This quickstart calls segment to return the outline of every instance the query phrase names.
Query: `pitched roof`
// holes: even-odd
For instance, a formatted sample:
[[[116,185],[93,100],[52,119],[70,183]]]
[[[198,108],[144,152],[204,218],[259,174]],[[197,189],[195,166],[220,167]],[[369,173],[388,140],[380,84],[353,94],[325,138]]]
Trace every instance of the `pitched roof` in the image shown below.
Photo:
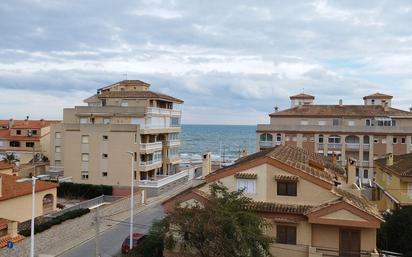
[[[266,157],[279,161],[314,177],[328,182],[329,183],[333,184],[337,176],[344,177],[346,172],[341,166],[332,163],[331,158],[327,157],[323,155],[311,152],[299,147],[284,145],[278,145],[278,146],[266,149],[239,159],[234,164],[217,170],[207,176],[206,178],[226,171],[232,168],[261,158]]]
[[[296,95],[290,96],[290,99],[315,99],[315,97],[314,96],[302,93]]]
[[[389,106],[386,111],[382,105],[335,105],[299,105],[291,108],[276,112],[272,112],[269,116],[274,117],[355,117],[392,116],[401,116],[412,117],[412,113],[411,112],[393,108]]]
[[[12,120],[13,126],[12,124],[12,128],[27,129],[38,129],[49,126],[53,123],[59,123],[62,121],[58,120]],[[10,120],[0,120],[0,126],[7,125],[9,124]]]
[[[142,99],[157,99],[174,102],[181,103],[183,103],[183,100],[164,94],[156,92],[150,91],[104,91],[97,95],[98,98],[130,98],[137,99],[135,98]]]
[[[101,88],[99,89],[98,90],[98,91],[103,90],[105,90],[115,86],[134,86],[139,87],[143,86],[146,87],[150,87],[150,84],[147,83],[143,81],[139,80],[124,80],[117,82]]]
[[[20,182],[15,181],[22,177],[8,175],[4,174],[0,174],[0,176],[2,179],[2,185],[1,187],[2,193],[0,197],[0,201],[1,201],[21,196],[27,195],[32,193],[32,186],[31,182]],[[56,183],[43,181],[36,181],[36,192],[39,192],[59,187]]]
[[[265,202],[259,201],[261,202],[252,202],[249,204],[242,206],[244,209],[251,210],[259,212],[282,213],[283,214],[304,214],[312,208],[313,207],[309,205],[287,204]]]
[[[412,153],[407,153],[409,154],[398,155],[394,155],[393,164],[392,166],[387,166],[386,163],[386,158],[382,158],[375,160],[375,163],[386,170],[387,171],[402,176],[412,176]]]
[[[370,94],[372,95],[368,95],[362,98],[365,100],[368,99],[392,99],[393,97],[393,96],[380,93],[376,92],[378,93]]]

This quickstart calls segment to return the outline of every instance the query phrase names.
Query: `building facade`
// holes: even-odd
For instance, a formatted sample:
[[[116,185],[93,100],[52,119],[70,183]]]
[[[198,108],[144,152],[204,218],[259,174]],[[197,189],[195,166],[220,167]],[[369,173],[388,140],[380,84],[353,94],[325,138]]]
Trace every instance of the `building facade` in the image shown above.
[[[137,80],[126,80],[98,89],[96,94],[86,99],[87,106],[80,106],[64,109],[63,123],[51,126],[51,165],[64,168],[64,175],[77,183],[103,184],[116,186],[130,186],[132,159],[134,166],[134,179],[139,180],[155,180],[157,177],[175,173],[178,169],[181,125],[181,108],[182,100],[149,90],[150,84]]]
[[[270,124],[261,124],[257,126],[257,146],[258,150],[278,145],[289,145],[302,147],[308,150],[327,155],[336,155],[337,160],[344,165],[348,157],[357,159],[357,175],[362,184],[370,184],[373,177],[373,160],[384,157],[387,153],[401,154],[410,153],[412,149],[412,112],[391,108],[392,96],[377,93],[365,96],[363,105],[344,105],[341,99],[337,105],[318,105],[314,104],[315,97],[307,94],[299,94],[291,97],[291,107],[284,110],[275,109],[270,115]]]
[[[171,212],[177,204],[185,205],[207,201],[210,183],[221,182],[231,191],[244,190],[245,195],[251,198],[254,202],[244,208],[252,210],[269,221],[273,225],[267,231],[268,235],[277,239],[271,246],[270,251],[273,256],[310,257],[333,256],[378,256],[376,252],[376,232],[383,220],[377,209],[367,200],[362,196],[359,189],[355,184],[356,162],[351,159],[347,168],[348,172],[338,165],[333,163],[330,158],[294,146],[280,145],[239,159],[234,165],[222,168],[205,176],[204,183],[163,203],[166,212]],[[176,252],[169,252],[164,256],[181,256]]]
[[[22,164],[29,162],[35,154],[41,154],[47,157],[50,157],[50,125],[61,121],[49,120],[30,120],[28,116],[25,120],[0,120],[0,158],[11,153],[15,154],[16,156]]]
[[[404,206],[412,206],[412,153],[411,154],[397,155],[388,154],[386,158],[375,160],[375,188],[373,200],[374,200],[380,211],[384,211],[388,209],[395,209]]]

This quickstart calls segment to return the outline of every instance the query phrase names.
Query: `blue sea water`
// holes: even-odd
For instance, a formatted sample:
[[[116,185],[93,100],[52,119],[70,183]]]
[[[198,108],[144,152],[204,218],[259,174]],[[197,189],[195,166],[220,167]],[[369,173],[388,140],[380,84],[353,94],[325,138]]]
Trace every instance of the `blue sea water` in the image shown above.
[[[222,158],[229,160],[237,159],[239,156],[240,149],[246,149],[249,154],[256,151],[256,126],[248,125],[182,125],[181,141],[182,143],[180,151],[183,158],[188,157],[200,157],[202,153],[206,152],[208,150],[212,152],[212,158],[216,160]]]

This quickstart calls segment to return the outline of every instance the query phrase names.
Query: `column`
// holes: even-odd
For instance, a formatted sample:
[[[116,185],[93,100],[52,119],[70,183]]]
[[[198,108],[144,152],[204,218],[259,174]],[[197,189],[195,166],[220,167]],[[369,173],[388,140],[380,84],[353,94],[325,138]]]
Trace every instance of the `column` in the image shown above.
[[[303,146],[303,135],[302,133],[298,133],[297,136],[297,147],[298,147],[302,148]]]
[[[319,138],[319,134],[314,134],[314,152],[317,153],[318,153],[319,149],[318,148],[319,141],[318,143]]]
[[[8,235],[12,236],[13,237],[17,236],[18,234],[18,222],[14,221],[9,221],[8,224]]]
[[[329,135],[325,134],[324,135],[324,156],[327,156],[328,154],[328,139]]]

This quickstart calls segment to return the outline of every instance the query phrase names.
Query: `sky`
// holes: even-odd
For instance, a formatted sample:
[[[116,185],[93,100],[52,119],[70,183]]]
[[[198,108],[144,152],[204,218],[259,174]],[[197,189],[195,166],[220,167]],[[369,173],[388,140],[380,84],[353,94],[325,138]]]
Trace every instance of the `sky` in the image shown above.
[[[412,1],[361,1],[357,0],[333,1],[320,0],[310,1],[174,0],[117,1],[101,0],[1,0],[0,5],[0,118],[35,118],[62,119],[63,108],[84,105],[83,100],[96,92],[97,88],[125,79],[139,79],[151,84],[151,90],[168,94],[184,100],[182,122],[188,124],[256,124],[269,122],[268,115],[276,105],[281,109],[290,107],[289,96],[303,92],[317,96],[315,102],[319,104],[337,104],[340,98],[346,104],[362,104],[362,96],[378,92],[394,95],[392,106],[407,110],[412,104]]]

